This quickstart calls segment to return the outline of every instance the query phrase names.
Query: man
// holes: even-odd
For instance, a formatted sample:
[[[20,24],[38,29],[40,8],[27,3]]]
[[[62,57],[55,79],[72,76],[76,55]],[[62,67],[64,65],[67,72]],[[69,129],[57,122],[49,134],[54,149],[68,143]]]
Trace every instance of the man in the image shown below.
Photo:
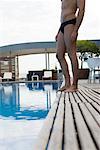
[[[78,62],[76,52],[76,44],[78,33],[78,31],[83,19],[85,8],[85,0],[60,0],[62,1],[61,14],[61,25],[59,29],[58,33],[56,37],[57,43],[57,51],[56,56],[59,62],[63,72],[65,79],[65,84],[60,90],[60,91],[69,92],[73,92],[78,90]],[[71,83],[69,71],[67,61],[65,59],[65,53],[67,52],[69,57],[71,61],[73,77],[73,79],[72,83]]]

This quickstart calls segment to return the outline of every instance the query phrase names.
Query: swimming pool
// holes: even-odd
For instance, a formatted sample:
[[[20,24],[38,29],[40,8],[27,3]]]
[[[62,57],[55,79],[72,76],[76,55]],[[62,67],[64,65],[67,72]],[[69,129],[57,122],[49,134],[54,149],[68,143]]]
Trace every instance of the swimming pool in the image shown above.
[[[5,150],[19,150],[23,150],[25,146],[25,149],[26,150],[31,150],[34,143],[42,126],[47,115],[56,97],[56,92],[59,87],[62,84],[58,82],[45,83],[43,82],[35,82],[33,83],[20,83],[14,84],[16,83],[8,84],[0,84],[0,150],[4,149]]]
[[[59,85],[60,84],[56,82],[48,83],[38,82],[40,83],[35,82],[33,83],[26,83],[8,84],[0,85],[0,118],[7,119],[12,119],[21,120],[19,119],[33,120],[42,119],[46,117],[51,106],[55,99],[56,95],[56,90],[58,89]]]

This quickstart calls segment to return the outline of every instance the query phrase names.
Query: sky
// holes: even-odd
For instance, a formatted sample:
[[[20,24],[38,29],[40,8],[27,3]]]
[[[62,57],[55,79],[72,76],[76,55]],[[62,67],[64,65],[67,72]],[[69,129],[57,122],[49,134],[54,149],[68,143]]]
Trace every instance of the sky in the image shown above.
[[[53,41],[55,40],[55,36],[57,32],[60,25],[60,13],[61,1],[59,0],[0,0],[0,46],[18,43],[30,42],[43,41]],[[79,33],[78,39],[100,39],[100,18],[99,14],[100,4],[100,0],[86,0],[86,7],[84,19],[80,28]]]
[[[5,45],[21,43],[30,42],[52,41],[56,40],[55,39],[55,36],[57,32],[60,25],[61,0],[0,0],[0,46],[4,46]],[[100,17],[99,13],[100,7],[100,0],[86,0],[86,6],[84,19],[81,26],[79,30],[78,39],[100,39]],[[40,70],[45,68],[45,56],[41,55],[30,55],[28,56],[21,56],[19,59],[19,70],[20,74],[27,74],[29,70]],[[57,64],[59,68],[59,65],[54,55],[50,56],[50,68],[54,69]],[[23,63],[25,66],[27,67],[23,67]]]

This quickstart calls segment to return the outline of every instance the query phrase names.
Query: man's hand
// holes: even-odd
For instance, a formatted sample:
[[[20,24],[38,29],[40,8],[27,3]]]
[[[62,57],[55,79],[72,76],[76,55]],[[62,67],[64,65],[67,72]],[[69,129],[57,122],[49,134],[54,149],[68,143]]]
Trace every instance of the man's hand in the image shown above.
[[[72,41],[76,41],[77,40],[78,32],[77,31],[73,31],[71,35],[71,39]]]

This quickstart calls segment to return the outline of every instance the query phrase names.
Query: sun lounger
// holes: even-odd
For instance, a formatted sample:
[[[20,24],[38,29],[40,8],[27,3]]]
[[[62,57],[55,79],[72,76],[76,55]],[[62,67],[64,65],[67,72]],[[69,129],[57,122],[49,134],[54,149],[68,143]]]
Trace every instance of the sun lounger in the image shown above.
[[[41,78],[44,80],[52,80],[52,71],[46,70],[48,71],[44,71],[44,76]]]
[[[12,81],[12,72],[5,72],[3,77],[2,80],[3,81]]]

